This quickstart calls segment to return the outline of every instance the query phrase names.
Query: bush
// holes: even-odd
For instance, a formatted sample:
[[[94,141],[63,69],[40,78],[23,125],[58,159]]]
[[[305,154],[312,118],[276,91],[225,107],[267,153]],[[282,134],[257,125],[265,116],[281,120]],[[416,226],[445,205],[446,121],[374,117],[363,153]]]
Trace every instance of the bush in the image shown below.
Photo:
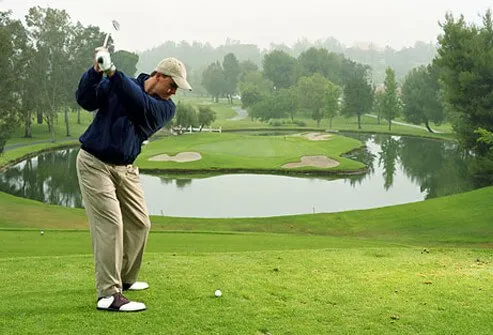
[[[294,119],[293,124],[299,125],[297,126],[302,126],[302,127],[306,126],[306,123],[303,121],[299,120],[295,120]]]

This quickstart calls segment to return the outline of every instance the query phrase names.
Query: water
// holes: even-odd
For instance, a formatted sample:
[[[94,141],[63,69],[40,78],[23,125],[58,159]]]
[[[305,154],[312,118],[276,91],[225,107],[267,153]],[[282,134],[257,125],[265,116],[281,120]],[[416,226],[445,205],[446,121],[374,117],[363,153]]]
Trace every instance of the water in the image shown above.
[[[349,157],[363,162],[369,166],[369,171],[363,175],[337,179],[314,177],[297,177],[278,175],[235,174],[176,179],[173,175],[157,176],[142,174],[141,178],[150,215],[194,217],[258,217],[357,210],[414,202],[445,195],[463,192],[478,187],[470,182],[468,176],[468,162],[453,144],[434,140],[383,135],[360,135],[348,134],[365,142],[368,148],[351,153]],[[0,175],[0,191],[48,203],[71,207],[84,207],[78,188],[75,164],[78,149],[69,149],[43,154],[20,163]]]

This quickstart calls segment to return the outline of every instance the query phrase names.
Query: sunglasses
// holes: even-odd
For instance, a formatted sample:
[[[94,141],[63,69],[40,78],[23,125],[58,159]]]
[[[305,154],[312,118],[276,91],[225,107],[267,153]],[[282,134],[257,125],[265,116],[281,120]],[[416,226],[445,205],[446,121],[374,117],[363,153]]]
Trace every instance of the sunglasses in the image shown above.
[[[167,77],[171,79],[171,85],[170,83],[171,88],[177,90],[178,88],[178,86],[172,77],[168,75],[162,74],[160,74],[161,76],[165,78]]]
[[[178,89],[178,86],[175,82],[172,77],[168,77],[171,78],[171,87],[176,90]]]

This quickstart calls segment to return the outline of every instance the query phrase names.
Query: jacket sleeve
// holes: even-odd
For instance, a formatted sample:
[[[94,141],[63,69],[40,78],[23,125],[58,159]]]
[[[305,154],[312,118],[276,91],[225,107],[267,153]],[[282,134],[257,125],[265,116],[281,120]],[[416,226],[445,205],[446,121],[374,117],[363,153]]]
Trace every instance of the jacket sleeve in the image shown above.
[[[137,128],[144,133],[145,137],[147,138],[164,126],[168,122],[174,117],[176,108],[172,100],[164,100],[153,97],[148,94],[138,85],[134,81],[127,77],[124,73],[117,70],[114,75],[110,78],[111,86],[117,96],[128,104],[128,110],[129,116]]]
[[[103,75],[95,70],[92,67],[84,73],[81,78],[78,87],[75,94],[77,103],[83,108],[88,111],[94,111],[100,107],[98,102],[97,95],[97,88],[102,79]]]

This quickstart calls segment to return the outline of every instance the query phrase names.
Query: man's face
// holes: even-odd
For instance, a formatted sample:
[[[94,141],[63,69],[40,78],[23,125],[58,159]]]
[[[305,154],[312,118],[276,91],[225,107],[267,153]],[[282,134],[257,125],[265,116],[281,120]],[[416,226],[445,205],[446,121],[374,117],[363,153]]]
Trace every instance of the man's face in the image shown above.
[[[178,87],[174,81],[172,77],[157,73],[156,76],[156,84],[154,88],[154,93],[165,99],[169,99],[171,96],[175,94]]]

